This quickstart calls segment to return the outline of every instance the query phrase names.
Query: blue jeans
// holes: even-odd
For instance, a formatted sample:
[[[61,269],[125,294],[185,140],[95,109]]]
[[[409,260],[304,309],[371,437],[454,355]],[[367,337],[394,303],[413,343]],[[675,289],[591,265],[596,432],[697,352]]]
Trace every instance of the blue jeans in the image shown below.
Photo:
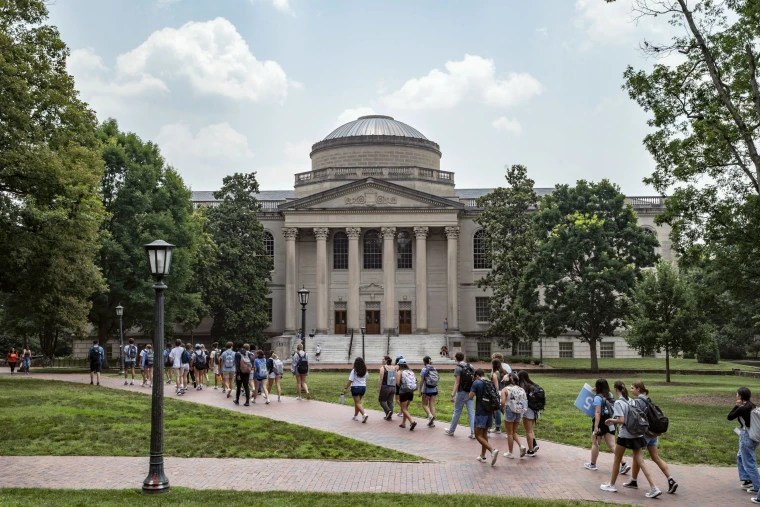
[[[502,413],[500,409],[499,409],[495,411],[495,428],[497,429],[501,429],[502,423]]]
[[[470,400],[468,392],[461,391],[456,393],[454,410],[450,427],[448,432],[453,433],[457,427],[463,409],[466,405],[471,434],[474,434],[475,422],[474,400]]]
[[[740,447],[736,457],[740,480],[751,480],[754,488],[760,490],[760,475],[758,471],[755,453],[758,443],[749,438],[747,430],[742,429],[740,435]],[[760,499],[760,492],[757,497]]]

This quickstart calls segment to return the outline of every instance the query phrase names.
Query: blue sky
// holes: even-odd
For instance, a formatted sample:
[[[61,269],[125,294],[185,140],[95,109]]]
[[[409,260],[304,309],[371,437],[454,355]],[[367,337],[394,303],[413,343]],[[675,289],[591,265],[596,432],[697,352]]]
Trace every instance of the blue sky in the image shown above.
[[[309,147],[342,123],[367,113],[386,114],[413,126],[442,147],[442,169],[454,171],[459,189],[501,186],[506,164],[524,163],[538,186],[608,178],[630,195],[653,194],[641,179],[652,172],[654,162],[642,146],[648,116],[620,90],[626,65],[648,69],[653,64],[636,50],[642,38],[668,38],[665,19],[636,24],[631,19],[629,0],[608,5],[603,0],[479,1],[457,2],[432,1],[254,0],[59,0],[50,6],[50,17],[73,52],[68,64],[83,97],[103,119],[115,116],[122,128],[159,143],[163,153],[195,191],[216,189],[224,175],[239,171],[257,171],[262,189],[292,189],[293,173],[310,170]]]

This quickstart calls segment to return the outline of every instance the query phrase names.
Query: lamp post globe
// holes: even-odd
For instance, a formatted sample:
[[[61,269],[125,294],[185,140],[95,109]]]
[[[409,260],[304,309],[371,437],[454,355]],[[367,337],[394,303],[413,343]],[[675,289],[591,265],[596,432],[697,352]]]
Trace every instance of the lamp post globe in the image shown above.
[[[164,419],[163,408],[164,391],[163,380],[163,361],[155,361],[153,370],[152,389],[151,422],[150,459],[148,475],[143,483],[142,490],[143,494],[156,494],[170,492],[169,481],[164,472],[163,447]],[[174,246],[162,240],[157,240],[145,246],[149,269],[156,282],[153,286],[155,293],[155,326],[153,344],[153,351],[163,350],[164,334],[164,292],[167,287],[163,282],[163,278],[169,275],[170,271]]]
[[[120,375],[124,374],[123,339],[123,333],[122,320],[123,312],[124,308],[119,304],[116,308],[116,314],[119,319],[119,361]]]
[[[306,326],[305,322],[306,316],[306,306],[308,303],[309,296],[309,292],[302,284],[302,289],[298,291],[299,302],[301,305],[302,314],[301,337],[301,341],[304,351],[306,350],[306,344],[305,340],[306,330]]]

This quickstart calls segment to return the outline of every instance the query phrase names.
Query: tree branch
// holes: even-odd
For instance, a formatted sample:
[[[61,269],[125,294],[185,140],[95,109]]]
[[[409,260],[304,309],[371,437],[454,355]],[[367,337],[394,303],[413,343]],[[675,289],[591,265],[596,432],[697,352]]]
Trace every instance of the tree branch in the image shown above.
[[[756,61],[751,46],[748,42],[745,46],[745,50],[750,72],[750,80],[752,88],[754,104],[755,104],[755,113],[760,121],[760,87],[758,86],[757,75],[757,68]]]

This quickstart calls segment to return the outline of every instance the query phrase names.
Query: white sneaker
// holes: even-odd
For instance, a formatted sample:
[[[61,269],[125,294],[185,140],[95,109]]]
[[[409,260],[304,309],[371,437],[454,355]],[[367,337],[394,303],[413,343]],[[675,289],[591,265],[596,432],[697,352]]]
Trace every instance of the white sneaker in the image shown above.
[[[403,413],[401,412],[400,412],[395,415],[398,417],[403,417]]]
[[[469,437],[471,439],[476,439],[476,437],[474,433],[471,433]]]
[[[605,483],[600,486],[601,490],[609,492],[617,492],[617,490],[616,486],[612,485],[609,484],[611,483]]]
[[[498,455],[498,449],[495,449],[495,447],[491,453],[492,460],[491,458],[491,466],[494,466],[496,461],[497,461]]]
[[[650,498],[656,498],[662,494],[661,490],[655,486],[650,489],[650,491],[645,494],[645,497]]]
[[[281,401],[281,397],[278,395],[277,401],[280,402]]]
[[[588,462],[584,463],[584,465],[585,468],[593,471],[597,471],[598,469],[596,465],[592,463]]]
[[[270,401],[268,397],[266,398],[265,399],[265,404],[270,404]]]
[[[486,458],[482,456],[478,456],[476,460],[482,463],[483,463],[487,462],[487,458]]]
[[[128,381],[126,379],[124,382],[124,385],[128,385]]]
[[[357,416],[353,416],[352,419],[354,421],[358,421],[358,420]]]
[[[134,385],[134,381],[133,379],[130,383],[130,385]]]
[[[302,399],[299,395],[298,397],[297,395],[296,400],[302,400]]]
[[[527,448],[523,446],[520,446],[520,456],[521,458],[524,457],[527,451]]]
[[[444,430],[444,433],[449,436],[454,436],[454,432],[449,430],[448,428]]]
[[[508,459],[515,459],[515,457],[513,453],[509,452],[505,453],[504,452],[503,456]]]

